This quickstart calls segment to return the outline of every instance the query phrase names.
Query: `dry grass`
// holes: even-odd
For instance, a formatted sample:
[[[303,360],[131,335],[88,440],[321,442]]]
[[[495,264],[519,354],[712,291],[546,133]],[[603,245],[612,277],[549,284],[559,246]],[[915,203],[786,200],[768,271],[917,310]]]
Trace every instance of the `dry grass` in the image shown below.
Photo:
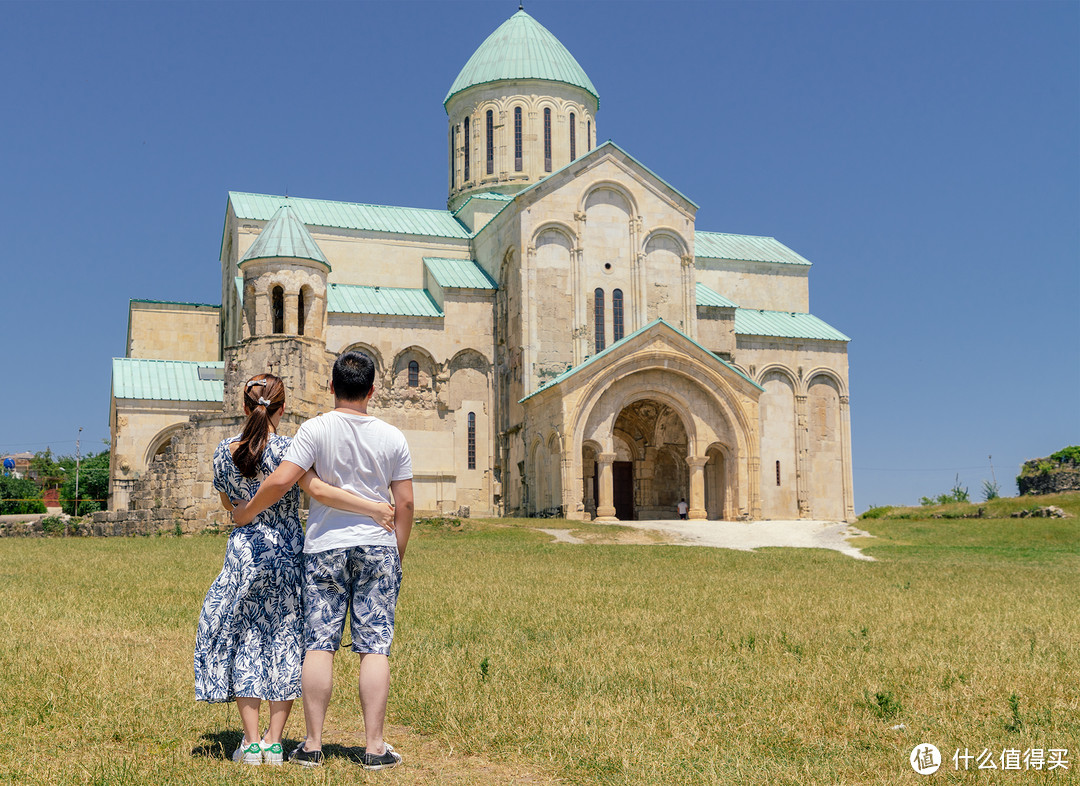
[[[407,563],[394,656],[389,738],[406,754],[406,768],[368,776],[348,760],[362,741],[354,692],[356,659],[342,654],[327,735],[334,758],[323,771],[240,769],[220,760],[240,739],[235,708],[198,704],[192,700],[191,650],[198,607],[221,562],[223,537],[0,541],[0,681],[3,692],[0,780],[16,783],[203,783],[390,781],[406,784],[585,783],[612,784],[893,784],[914,779],[906,757],[916,742],[932,742],[942,749],[1070,748],[1069,779],[1080,766],[1080,620],[1080,535],[1077,520],[879,520],[862,522],[875,536],[859,544],[879,561],[869,564],[827,551],[771,549],[752,554],[704,548],[559,544],[528,527],[568,526],[583,537],[592,527],[551,521],[469,521],[459,529],[419,526]],[[951,762],[935,776],[939,782],[972,782],[974,774],[951,773]],[[299,706],[286,733],[294,741],[303,735]],[[1001,779],[1043,782],[1035,773],[1004,773]],[[1071,495],[1061,507],[1080,508],[1080,495]],[[1008,703],[1016,694],[1020,724]]]

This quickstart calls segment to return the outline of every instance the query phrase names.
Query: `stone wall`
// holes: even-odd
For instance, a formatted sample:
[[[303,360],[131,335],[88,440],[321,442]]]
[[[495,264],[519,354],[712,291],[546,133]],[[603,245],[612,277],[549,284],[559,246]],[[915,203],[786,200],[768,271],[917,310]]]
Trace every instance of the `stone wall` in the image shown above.
[[[1058,464],[1047,458],[1029,460],[1023,464],[1021,473],[1017,478],[1018,489],[1021,496],[1029,494],[1035,495],[1052,494],[1073,491],[1080,491],[1080,467],[1070,464],[1061,464],[1047,469],[1047,465]]]

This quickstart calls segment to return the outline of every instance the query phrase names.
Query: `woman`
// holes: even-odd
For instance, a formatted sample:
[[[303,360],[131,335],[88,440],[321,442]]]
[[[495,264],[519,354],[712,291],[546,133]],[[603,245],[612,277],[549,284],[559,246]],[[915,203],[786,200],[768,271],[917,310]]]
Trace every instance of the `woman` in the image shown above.
[[[199,620],[194,659],[197,699],[209,702],[236,701],[245,735],[233,761],[254,764],[282,764],[281,736],[294,699],[299,696],[302,655],[301,566],[303,535],[299,518],[300,489],[295,487],[247,526],[236,527],[230,535],[222,571],[208,591]],[[281,379],[264,373],[249,380],[245,385],[244,410],[247,419],[241,435],[223,440],[214,453],[214,485],[226,510],[233,510],[236,502],[252,499],[261,481],[280,464],[290,440],[275,433],[284,413],[285,393]],[[322,482],[312,470],[299,483],[312,497],[327,505],[366,515],[388,529],[393,529],[393,506],[372,502]],[[269,701],[270,720],[266,735],[258,735],[261,701]]]

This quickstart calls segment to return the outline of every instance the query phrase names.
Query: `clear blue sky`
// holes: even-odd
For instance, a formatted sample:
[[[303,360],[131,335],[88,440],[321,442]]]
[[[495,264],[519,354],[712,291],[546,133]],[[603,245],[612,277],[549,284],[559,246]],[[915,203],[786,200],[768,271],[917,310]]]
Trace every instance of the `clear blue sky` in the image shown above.
[[[698,229],[773,236],[811,260],[811,311],[853,338],[849,348],[856,507],[907,502],[949,489],[956,474],[975,493],[993,465],[1007,494],[1022,461],[1080,442],[1080,6],[1074,2],[528,2],[525,8],[573,52],[600,92],[599,140],[610,138],[701,205]],[[0,452],[44,449],[71,454],[79,425],[88,451],[108,437],[110,358],[124,354],[129,298],[220,303],[219,249],[227,191],[238,190],[404,206],[445,207],[447,179],[445,93],[460,68],[485,37],[517,9],[516,0],[493,2],[3,3],[1,20],[0,226],[4,241],[0,310],[4,321]]]

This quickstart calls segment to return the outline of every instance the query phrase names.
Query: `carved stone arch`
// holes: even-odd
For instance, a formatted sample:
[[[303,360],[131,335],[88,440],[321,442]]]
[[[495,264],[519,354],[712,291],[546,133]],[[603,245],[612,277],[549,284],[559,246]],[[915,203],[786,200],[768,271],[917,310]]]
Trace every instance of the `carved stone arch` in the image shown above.
[[[697,431],[697,426],[690,407],[686,402],[677,397],[666,392],[654,390],[638,391],[630,391],[613,401],[613,409],[617,414],[638,401],[653,400],[663,403],[670,407],[680,419],[687,438],[687,457],[697,456],[696,447],[700,440]]]
[[[827,377],[836,387],[840,396],[845,397],[849,395],[844,381],[836,371],[827,367],[817,367],[804,374],[805,386],[803,390],[807,392],[817,377]]]
[[[451,374],[455,371],[467,368],[478,371],[486,375],[490,373],[492,368],[492,363],[483,353],[476,349],[472,348],[465,348],[457,352],[448,362],[446,366]]]
[[[577,212],[586,213],[589,200],[594,193],[605,190],[613,191],[625,200],[628,214],[633,218],[639,215],[639,207],[636,199],[630,191],[622,184],[614,180],[600,179],[587,184],[583,190],[578,203]]]
[[[617,427],[613,429],[613,436],[620,438],[624,444],[626,444],[630,451],[633,460],[640,460],[644,458],[643,452],[632,435]]]
[[[416,344],[403,349],[396,354],[389,370],[392,389],[397,393],[405,393],[415,407],[435,406],[433,395],[436,390],[437,375],[440,369],[431,353]],[[415,371],[415,385],[410,384],[411,368],[412,361],[417,364]]]
[[[434,357],[429,351],[418,345],[411,345],[399,351],[395,356],[392,365],[392,370],[395,375],[402,370],[407,368],[408,361],[413,359],[421,361],[421,369],[426,365],[430,376],[434,377],[440,365],[435,361]]]
[[[760,385],[762,385],[767,376],[774,373],[784,377],[791,385],[793,391],[798,392],[800,389],[800,383],[795,374],[791,369],[780,363],[772,363],[757,369],[756,377],[751,377]]]
[[[342,353],[350,351],[354,351],[362,353],[368,356],[373,362],[375,366],[376,379],[380,379],[384,377],[387,371],[381,353],[372,345],[365,342],[354,342],[346,347]]]
[[[144,456],[143,466],[148,468],[157,456],[164,452],[170,444],[173,437],[187,425],[186,421],[168,426],[159,431],[150,441]]]
[[[681,234],[674,228],[663,226],[659,226],[652,229],[643,239],[641,249],[644,253],[648,253],[649,248],[651,243],[658,238],[666,238],[671,240],[679,247],[681,257],[690,253],[688,244]]]
[[[536,227],[530,240],[530,246],[534,248],[537,246],[541,236],[548,232],[554,232],[561,235],[567,240],[570,251],[578,250],[578,239],[576,230],[563,221],[553,219],[544,222]]]
[[[546,440],[546,443],[549,453],[561,455],[562,451],[562,436],[558,431],[552,430],[549,434]]]

